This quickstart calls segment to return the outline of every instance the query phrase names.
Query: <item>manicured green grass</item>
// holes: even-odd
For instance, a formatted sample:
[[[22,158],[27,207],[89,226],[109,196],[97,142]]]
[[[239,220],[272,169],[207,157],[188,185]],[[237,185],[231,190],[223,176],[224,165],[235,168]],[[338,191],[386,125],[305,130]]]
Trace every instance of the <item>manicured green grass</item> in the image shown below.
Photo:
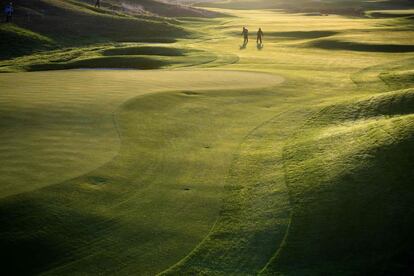
[[[70,91],[49,90],[50,101],[66,102],[65,106],[53,105],[29,116],[40,121],[25,136],[26,143],[30,142],[31,160],[27,160],[23,154],[9,162],[2,161],[3,172],[9,176],[9,186],[3,185],[2,195],[36,189],[41,185],[46,188],[5,198],[2,202],[2,231],[21,231],[23,224],[33,229],[14,238],[8,237],[1,240],[3,251],[2,259],[8,262],[6,269],[22,273],[47,271],[61,275],[75,272],[102,273],[155,273],[179,260],[207,234],[219,211],[224,177],[232,159],[231,153],[238,145],[238,140],[261,119],[271,115],[271,110],[255,115],[272,95],[272,91],[245,90],[249,87],[275,85],[281,80],[272,76],[248,73],[220,72],[151,72],[143,75],[136,72],[90,72],[70,72],[56,78],[49,86],[54,87],[72,77],[78,79]],[[193,90],[134,98],[138,95],[156,91],[164,85],[163,89],[174,90],[191,85]],[[101,90],[95,92],[101,101],[94,103],[92,94],[85,103],[80,94],[87,87],[103,86]],[[122,143],[118,154],[109,162],[97,169],[102,163],[99,157],[104,154],[108,158],[117,148],[117,130]],[[32,182],[39,169],[54,172],[56,180],[51,183],[51,176],[45,176],[33,186]],[[217,89],[244,88],[231,93],[198,91],[213,84]],[[117,129],[113,129],[113,115],[109,113],[128,97],[132,98],[116,113]],[[15,215],[29,206],[31,210],[31,217],[42,216],[42,220],[33,220]],[[48,140],[35,139],[38,129],[49,129]],[[19,165],[26,168],[26,179],[21,179],[21,174],[7,169]],[[18,134],[9,140],[9,147],[2,150],[13,154],[12,145]],[[67,168],[61,159],[70,159],[77,167]],[[65,181],[69,176],[78,174],[82,171],[92,171],[80,177]],[[28,123],[24,116],[9,124],[12,128],[20,121]],[[86,149],[80,157],[75,150],[81,147]],[[112,91],[120,83],[124,83],[122,90]],[[33,245],[31,251],[22,251],[29,243]],[[30,169],[27,163],[44,166]],[[50,77],[50,73],[42,74],[36,79]],[[31,82],[27,80],[26,89],[30,91]],[[81,250],[78,246],[85,243],[90,244]],[[34,101],[40,106],[45,105],[45,101]],[[30,99],[21,96],[21,104]],[[47,155],[35,149],[47,149]],[[86,157],[91,163],[79,162]],[[13,184],[17,181],[23,186],[17,187]],[[17,266],[17,260],[26,265]],[[93,83],[87,83],[93,75]],[[78,135],[73,139],[74,129]],[[18,110],[16,102],[9,110],[13,107]],[[153,82],[161,77],[161,82]],[[125,265],[115,265],[116,261]]]
[[[414,120],[412,22],[405,18],[356,18],[337,16],[311,16],[267,10],[214,10],[232,15],[224,18],[180,20],[181,28],[198,36],[177,41],[168,45],[136,43],[105,43],[32,55],[2,62],[0,69],[6,71],[109,67],[126,68],[163,67],[171,70],[79,70],[0,74],[0,123],[1,127],[0,162],[0,241],[3,270],[21,274],[71,275],[75,274],[152,275],[159,273],[174,275],[237,275],[404,274],[412,268],[413,196],[412,180]],[[246,48],[241,47],[240,26],[248,26],[252,35],[260,26],[265,33],[264,48],[257,48],[253,36]]]
[[[114,71],[76,70],[74,71],[0,74],[1,101],[2,149],[2,178],[1,193],[2,197],[34,189],[80,175],[97,167],[114,156],[118,148],[118,136],[114,122],[114,113],[121,104],[127,100],[144,94],[167,90],[172,91],[186,88],[190,85],[192,89],[205,89],[212,85],[218,89],[245,88],[277,84],[281,78],[265,75],[227,72],[191,71],[150,71],[146,72],[130,71]],[[256,78],[261,79],[263,83],[255,83]],[[32,158],[27,159],[28,150]]]

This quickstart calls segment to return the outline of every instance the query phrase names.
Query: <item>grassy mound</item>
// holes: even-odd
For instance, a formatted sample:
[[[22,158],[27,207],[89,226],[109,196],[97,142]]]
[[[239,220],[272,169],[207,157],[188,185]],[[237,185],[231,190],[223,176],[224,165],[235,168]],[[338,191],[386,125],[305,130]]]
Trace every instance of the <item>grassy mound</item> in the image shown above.
[[[381,79],[386,83],[391,86],[401,86],[403,87],[410,86],[414,85],[414,71],[412,70],[405,70],[407,71],[403,71],[386,73],[381,74]]]
[[[392,90],[410,88],[414,86],[414,81],[412,77],[412,71],[414,67],[414,59],[412,58],[399,59],[399,60],[382,64],[367,67],[351,75],[352,80],[359,86],[365,89],[380,89],[384,90],[385,89]]]
[[[370,117],[387,117],[397,115],[406,115],[413,112],[414,100],[414,90],[408,89],[404,90],[383,93],[354,101],[350,101],[325,108],[323,112],[318,115],[318,122],[330,123],[331,124],[337,123],[339,124],[345,121],[355,121]]]
[[[8,46],[13,46],[8,43],[18,43],[29,42],[15,50],[9,51],[9,57],[19,56],[30,52],[24,49],[38,50],[51,46],[51,41],[55,42],[54,46],[78,46],[96,43],[120,41],[137,42],[169,42],[188,36],[188,33],[173,20],[153,15],[143,14],[132,14],[125,13],[123,8],[118,10],[111,7],[99,9],[93,7],[91,1],[84,3],[80,1],[67,0],[35,1],[24,0],[16,2],[16,12],[13,21],[20,28],[2,27],[2,36],[6,36]],[[2,8],[5,1],[1,1]],[[2,39],[2,43],[7,43]]]
[[[351,274],[356,273],[381,274],[394,274],[407,273],[411,268],[410,260],[412,256],[408,244],[412,244],[412,233],[414,225],[410,219],[414,212],[410,205],[413,199],[411,182],[414,176],[411,168],[414,161],[411,153],[414,148],[413,90],[375,96],[356,102],[332,106],[325,109],[306,125],[285,148],[284,158],[287,182],[292,198],[292,216],[288,236],[281,252],[268,267],[266,273],[328,274],[333,273]]]
[[[73,1],[70,2],[78,5],[90,8],[92,10],[99,12],[115,12],[122,13],[134,16],[140,16],[144,15],[149,16],[156,15],[154,16],[175,17],[213,17],[219,15],[219,13],[196,8],[188,5],[183,5],[176,2],[149,0],[126,0],[122,1],[116,0],[106,0],[101,3],[101,9],[98,9],[90,7],[91,1],[89,0],[83,0]]]
[[[412,87],[414,86],[414,59],[410,58],[389,65],[387,70],[383,70],[379,75],[380,79],[390,87],[393,88],[398,89]]]
[[[0,62],[0,72],[37,71],[54,70],[75,69],[90,68],[117,69],[147,69],[172,68],[193,66],[212,63],[218,58],[215,54],[200,50],[176,48],[153,45],[149,46],[143,46],[149,44],[135,43],[119,43],[115,44],[101,44],[89,47],[67,48],[60,50],[34,54]]]
[[[37,33],[32,32],[26,29],[21,28],[11,24],[0,24],[0,59],[7,59],[13,57],[22,55],[29,54],[37,50],[44,50],[49,49],[55,46],[53,40]]]
[[[162,52],[158,55],[154,57],[155,51],[148,51],[151,53],[147,56],[141,55],[136,56],[129,52],[130,55],[104,56],[100,56],[65,62],[60,60],[48,63],[30,64],[24,67],[25,70],[30,71],[60,70],[71,69],[139,69],[144,70],[157,69],[171,67],[182,67],[193,66],[214,61],[215,56],[207,53],[192,54],[192,55],[180,57],[172,56],[171,58],[171,51],[166,51],[168,55],[162,55]]]

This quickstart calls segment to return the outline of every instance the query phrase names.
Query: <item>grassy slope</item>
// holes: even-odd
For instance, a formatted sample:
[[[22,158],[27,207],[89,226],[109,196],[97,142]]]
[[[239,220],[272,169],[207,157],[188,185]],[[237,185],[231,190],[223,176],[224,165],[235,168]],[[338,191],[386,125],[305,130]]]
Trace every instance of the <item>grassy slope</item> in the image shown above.
[[[90,76],[88,72],[48,73],[41,74],[75,74],[72,81],[82,87],[71,92],[74,99],[58,99],[56,104],[63,102],[78,116],[94,110],[89,103],[82,112],[75,112],[80,93],[107,90],[113,99],[120,92],[118,86],[133,87],[145,91],[159,91],[171,87],[179,92],[150,95],[130,100],[117,113],[122,143],[119,155],[104,166],[72,180],[63,174],[59,183],[34,191],[1,199],[1,228],[5,267],[31,271],[44,271],[59,275],[77,272],[122,274],[159,272],[176,262],[166,273],[251,274],[304,274],[401,273],[410,269],[412,237],[411,206],[413,110],[412,93],[412,52],[384,51],[374,45],[388,45],[391,36],[395,45],[413,45],[411,21],[403,19],[352,19],[335,16],[313,17],[264,11],[233,11],[234,18],[189,21],[188,27],[205,34],[200,39],[175,43],[173,47],[187,51],[196,49],[214,53],[215,59],[201,66],[271,72],[286,77],[286,82],[278,87],[256,90],[225,90],[236,86],[224,86],[222,91],[179,90],[189,81],[201,82],[199,88],[212,86],[217,77],[203,74],[190,78],[179,72],[169,78],[158,78],[156,73],[117,72],[105,72],[110,78]],[[253,30],[260,25],[265,31],[265,47],[260,50],[250,43],[247,49],[238,49],[240,26],[246,24]],[[5,122],[9,121],[8,114],[21,114],[30,104],[11,107],[16,93],[9,93],[3,100]],[[12,167],[28,158],[9,154],[23,147],[9,142],[3,148],[9,159],[5,172],[10,174]],[[76,129],[86,131],[85,139],[73,144],[74,148],[89,140],[95,142],[89,126],[79,127],[83,119],[75,117]],[[17,75],[1,76],[9,91],[25,91],[11,83]],[[345,46],[318,47],[315,41],[344,41]],[[106,126],[111,129],[109,106],[97,108],[106,114]],[[49,102],[41,110],[48,114],[56,113]],[[23,128],[12,128],[9,134],[12,141]],[[32,189],[29,181],[17,180],[23,189]],[[86,168],[88,164],[66,159],[69,164]],[[105,140],[100,147],[114,146],[114,140]],[[368,50],[363,51],[350,47],[350,43],[355,43]],[[97,147],[87,155],[99,157]],[[95,104],[96,96],[92,93],[88,100]],[[253,81],[246,76],[247,83],[240,83],[241,88]],[[27,179],[31,179],[39,169],[34,169]],[[44,171],[59,172],[52,166]],[[271,84],[255,79],[264,86]],[[55,164],[52,157],[46,164]],[[141,73],[143,80],[135,82]],[[30,80],[26,85],[36,87]],[[114,94],[107,82],[112,83]]]
[[[2,41],[0,45],[0,59],[5,59],[10,58],[24,54],[29,54],[36,50],[46,50],[55,46],[52,40],[49,38],[25,29],[9,24],[0,24],[0,40]]]
[[[250,10],[259,9],[280,9],[290,12],[305,13],[312,16],[317,15],[338,14],[356,16],[364,16],[366,11],[370,11],[374,9],[382,10],[393,9],[391,10],[413,8],[413,4],[408,0],[397,0],[375,1],[349,0],[325,0],[317,1],[301,0],[291,1],[275,0],[271,1],[267,0],[230,0],[222,1],[210,1],[198,3],[199,6],[219,8]],[[373,15],[381,15],[384,13],[376,13]]]
[[[84,3],[79,1],[59,0],[24,0],[17,2],[15,16],[13,22],[19,27],[8,27],[3,25],[0,31],[0,35],[5,38],[0,41],[0,49],[4,49],[0,58],[6,58],[18,56],[48,48],[60,46],[78,46],[106,42],[126,41],[131,42],[170,42],[188,35],[182,28],[174,24],[174,20],[152,15],[138,13],[134,14],[123,13],[105,5],[102,9],[93,8],[91,1]],[[2,7],[8,1],[0,1]]]
[[[413,162],[412,156],[414,127],[413,113],[413,90],[404,90],[366,97],[357,101],[350,101],[325,108],[306,124],[285,147],[284,155],[287,183],[292,195],[292,219],[288,238],[279,256],[266,272],[270,273],[319,274],[332,273],[353,274],[357,273],[394,274],[406,274],[411,268],[410,259],[413,257],[408,245],[413,242],[411,232],[413,211],[411,204],[413,199],[410,184],[414,176],[411,169]]]

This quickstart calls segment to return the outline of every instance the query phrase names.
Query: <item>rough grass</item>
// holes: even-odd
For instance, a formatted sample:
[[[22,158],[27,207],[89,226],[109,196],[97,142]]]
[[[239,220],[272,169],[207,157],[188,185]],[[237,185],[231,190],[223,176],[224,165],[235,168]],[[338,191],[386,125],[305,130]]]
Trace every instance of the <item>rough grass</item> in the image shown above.
[[[17,56],[26,54],[30,54],[37,50],[45,50],[54,46],[54,42],[49,38],[41,35],[22,28],[20,28],[12,24],[0,24],[0,59],[6,59]]]
[[[24,0],[16,3],[16,11],[13,21],[18,27],[5,27],[9,24],[2,26],[0,31],[2,39],[0,49],[4,49],[7,56],[2,52],[3,57],[14,57],[28,54],[34,50],[62,47],[83,46],[97,43],[118,41],[137,42],[171,42],[178,38],[187,37],[189,34],[173,20],[152,15],[131,15],[115,11],[111,8],[95,9],[90,0],[87,4],[73,0],[62,0],[38,1]],[[2,8],[7,1],[0,1]]]
[[[413,256],[405,243],[412,241],[410,218],[413,214],[413,209],[409,207],[413,199],[410,182],[413,178],[411,167],[414,161],[412,157],[414,126],[412,90],[394,93],[378,95],[365,100],[328,107],[306,125],[285,148],[285,164],[287,183],[292,195],[292,218],[287,241],[279,257],[267,272],[272,274],[277,273],[306,273],[310,274],[341,273],[347,274],[362,273],[394,274],[407,273],[411,268],[410,261],[399,256]]]

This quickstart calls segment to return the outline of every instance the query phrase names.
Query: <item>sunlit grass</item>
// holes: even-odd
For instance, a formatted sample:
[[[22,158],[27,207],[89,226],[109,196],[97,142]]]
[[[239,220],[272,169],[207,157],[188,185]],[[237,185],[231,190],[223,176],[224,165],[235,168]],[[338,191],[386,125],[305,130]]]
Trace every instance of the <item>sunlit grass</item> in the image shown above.
[[[80,70],[2,74],[0,78],[1,163],[0,240],[5,267],[21,273],[150,275],[162,272],[173,275],[194,274],[281,274],[294,275],[403,273],[409,265],[403,258],[411,253],[412,210],[413,91],[413,37],[409,19],[357,18],[334,15],[312,16],[267,10],[215,10],[232,16],[212,19],[178,19],[181,28],[192,35],[192,39],[179,39],[170,43],[107,42],[34,54],[0,62],[2,72],[34,70],[90,68],[162,68],[168,70]],[[241,26],[247,26],[251,34],[249,45],[242,48]],[[264,48],[257,48],[254,35],[260,26],[264,32]]]

